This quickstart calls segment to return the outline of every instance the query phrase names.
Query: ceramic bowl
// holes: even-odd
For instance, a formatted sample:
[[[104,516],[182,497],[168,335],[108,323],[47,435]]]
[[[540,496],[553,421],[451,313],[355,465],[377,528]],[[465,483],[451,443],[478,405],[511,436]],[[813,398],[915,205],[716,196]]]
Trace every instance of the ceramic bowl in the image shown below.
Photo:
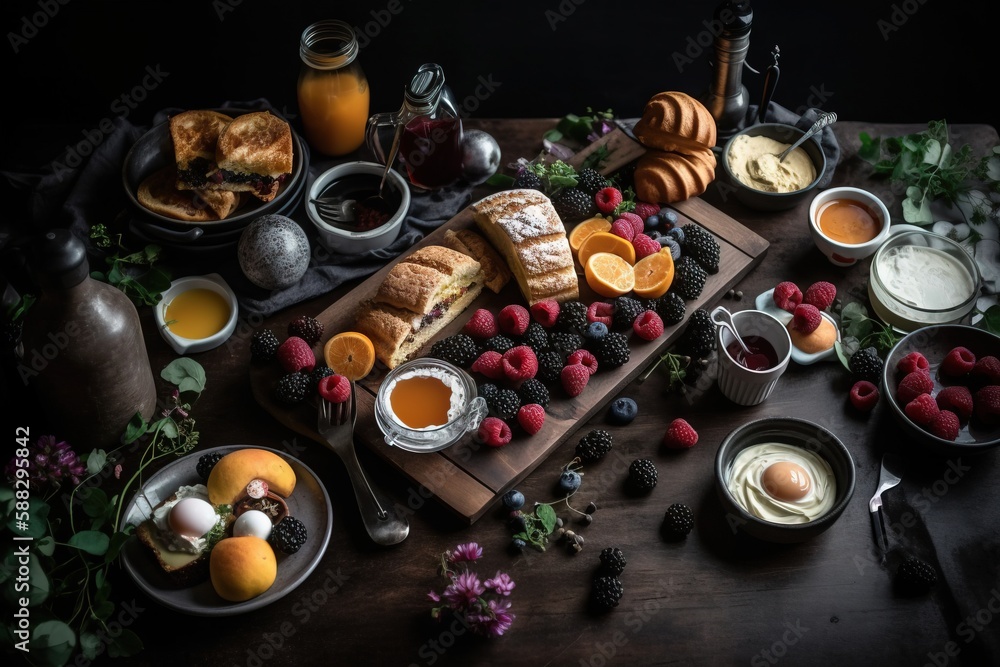
[[[182,355],[206,351],[222,345],[232,334],[236,327],[239,311],[236,295],[223,278],[217,274],[206,274],[208,275],[184,277],[172,281],[170,288],[164,292],[161,301],[154,309],[154,318],[161,336],[177,354]],[[222,296],[229,306],[229,315],[223,327],[215,334],[202,338],[188,338],[175,333],[168,327],[166,310],[175,297],[186,291],[199,288],[210,290]]]
[[[933,396],[947,385],[966,384],[966,380],[946,377],[939,372],[940,363],[953,348],[960,346],[968,348],[979,358],[986,356],[1000,357],[1000,337],[982,329],[965,325],[946,324],[927,326],[906,335],[893,347],[887,356],[883,371],[883,393],[891,411],[903,432],[907,441],[916,443],[926,451],[937,455],[948,456],[976,453],[992,449],[1000,445],[1000,424],[994,425],[987,424],[975,417],[961,423],[961,429],[956,440],[950,441],[936,436],[910,420],[897,397],[896,388],[901,377],[897,369],[898,362],[910,352],[919,352],[929,361],[929,371],[934,383]],[[976,384],[969,382],[970,388],[974,395]]]
[[[821,361],[837,359],[836,346],[832,345],[827,349],[816,352],[810,352],[795,346],[795,339],[792,340],[791,360],[800,365],[810,365]],[[793,318],[793,314],[776,306],[774,302],[773,288],[757,296],[755,303],[756,308],[771,315],[780,321],[786,328]],[[822,310],[821,315],[836,329],[836,340],[840,341],[842,337],[838,321],[828,312]]]
[[[816,137],[806,140],[801,147],[810,158],[816,170],[816,178],[804,188],[793,192],[781,193],[759,190],[744,183],[737,178],[732,169],[729,158],[732,147],[739,137],[765,136],[785,144],[792,144],[804,135],[804,131],[794,126],[780,123],[762,123],[748,127],[732,136],[724,145],[719,162],[727,183],[739,201],[750,208],[763,211],[773,211],[790,209],[805,201],[816,188],[826,169],[827,163],[825,155]]]
[[[779,543],[794,543],[811,539],[830,528],[845,510],[853,495],[856,477],[855,464],[849,451],[836,435],[824,427],[803,419],[784,417],[769,417],[750,422],[731,431],[722,442],[715,457],[715,478],[717,494],[726,513],[727,523],[735,530],[764,541]],[[829,463],[834,475],[836,486],[833,506],[824,515],[804,523],[791,524],[777,523],[759,518],[741,507],[727,486],[733,462],[739,453],[751,446],[764,443],[782,443],[816,453]]]
[[[384,169],[383,165],[374,162],[354,161],[337,165],[319,175],[309,188],[306,203],[307,215],[317,230],[319,240],[324,247],[332,253],[349,254],[364,252],[384,247],[396,240],[411,204],[411,195],[406,180],[395,170],[389,170],[386,182],[387,197],[399,202],[392,216],[382,225],[371,230],[358,231],[350,225],[337,224],[321,216],[313,200],[320,197],[338,197],[355,200],[378,191]]]
[[[842,267],[853,266],[858,260],[870,257],[891,234],[891,217],[885,204],[873,194],[863,189],[845,186],[828,189],[814,196],[809,207],[809,216],[810,234],[816,246],[833,265]],[[861,204],[876,218],[877,232],[873,238],[859,243],[847,243],[832,238],[822,231],[820,221],[824,207],[834,200],[850,200]]]

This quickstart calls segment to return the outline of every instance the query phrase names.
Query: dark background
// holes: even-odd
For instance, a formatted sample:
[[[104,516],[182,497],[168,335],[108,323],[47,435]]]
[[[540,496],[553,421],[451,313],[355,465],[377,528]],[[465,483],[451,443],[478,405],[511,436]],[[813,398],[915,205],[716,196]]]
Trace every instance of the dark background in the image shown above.
[[[41,170],[106,120],[121,117],[144,126],[161,107],[208,107],[225,101],[265,98],[294,118],[299,36],[308,23],[338,17],[362,29],[364,46],[359,57],[372,88],[372,112],[398,109],[404,85],[421,62],[440,62],[459,101],[475,93],[481,77],[500,83],[471,115],[481,117],[555,117],[592,108],[610,108],[623,117],[638,116],[650,95],[667,89],[699,94],[708,86],[711,46],[699,54],[698,42],[707,43],[715,1],[683,2],[564,0],[489,2],[410,0],[361,0],[354,2],[223,0],[192,2],[133,2],[110,0],[20,0],[4,3],[2,24],[6,38],[3,63],[6,82],[4,170]],[[817,105],[850,120],[927,123],[931,119],[995,124],[995,37],[1000,11],[996,3],[961,3],[938,0],[878,0],[818,3],[753,1],[754,18],[748,63],[761,71],[769,64],[772,46],[780,45],[782,70],[774,100],[793,110]],[[115,102],[142,82],[147,66],[169,74],[132,109]],[[743,78],[754,103],[759,99],[763,77],[746,71]],[[45,23],[33,32],[26,22]]]

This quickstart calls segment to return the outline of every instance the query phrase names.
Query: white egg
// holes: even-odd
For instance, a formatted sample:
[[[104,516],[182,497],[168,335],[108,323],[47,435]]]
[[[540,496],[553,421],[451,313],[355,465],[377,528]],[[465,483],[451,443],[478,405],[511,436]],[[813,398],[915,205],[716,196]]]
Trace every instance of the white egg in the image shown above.
[[[202,537],[211,530],[218,520],[218,516],[211,504],[204,500],[196,497],[188,497],[177,502],[171,509],[169,516],[169,523],[171,530],[180,535],[191,537]]]
[[[233,525],[233,537],[248,536],[254,536],[262,539],[267,540],[272,530],[272,524],[270,518],[265,514],[258,510],[248,510],[237,518]]]

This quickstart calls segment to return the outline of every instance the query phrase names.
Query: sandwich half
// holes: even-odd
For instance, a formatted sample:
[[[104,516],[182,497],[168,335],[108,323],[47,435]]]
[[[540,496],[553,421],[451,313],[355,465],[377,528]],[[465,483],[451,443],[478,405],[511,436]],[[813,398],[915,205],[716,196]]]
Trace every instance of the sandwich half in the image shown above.
[[[209,174],[207,188],[240,192],[249,192],[263,201],[272,201],[277,194],[280,186],[291,174],[293,163],[293,146],[290,126],[284,120],[265,111],[245,114],[237,117],[220,133],[216,147],[216,169]]]
[[[137,188],[136,196],[139,202],[150,211],[184,222],[204,222],[224,219],[239,207],[239,195],[230,191],[194,190],[180,190],[176,188],[177,180],[176,166],[169,163],[144,179]]]
[[[356,317],[356,329],[371,339],[378,359],[388,368],[392,369],[413,357],[432,337],[465,310],[479,295],[484,285],[484,275],[480,263],[464,254],[442,246],[431,245],[419,249],[397,263],[388,273],[373,298],[361,304]]]
[[[229,116],[218,112],[207,110],[190,110],[172,116],[169,121],[169,128],[174,150],[177,172],[177,188],[186,190],[204,188],[208,182],[208,175],[216,169],[216,149],[219,136],[233,119]]]

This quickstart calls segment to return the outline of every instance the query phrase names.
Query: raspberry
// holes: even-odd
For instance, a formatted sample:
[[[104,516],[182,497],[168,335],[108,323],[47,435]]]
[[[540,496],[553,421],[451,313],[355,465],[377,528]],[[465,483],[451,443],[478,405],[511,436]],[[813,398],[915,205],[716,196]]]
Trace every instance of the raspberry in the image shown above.
[[[585,388],[589,380],[591,374],[589,369],[581,364],[568,364],[560,371],[560,380],[563,387],[567,394],[571,397],[575,397],[581,394]]]
[[[1000,359],[994,356],[991,355],[982,357],[977,361],[971,372],[971,376],[975,379],[977,383],[991,385],[1000,384]]]
[[[922,371],[915,371],[904,376],[897,386],[897,399],[901,405],[905,405],[921,394],[933,392],[934,387],[934,383],[929,374]]]
[[[933,422],[940,412],[940,409],[935,399],[927,392],[916,397],[905,404],[904,412],[911,421],[920,426],[927,427]]]
[[[555,325],[560,311],[560,307],[559,303],[553,299],[548,299],[537,302],[530,307],[530,312],[536,321],[544,327],[549,328]]]
[[[833,303],[837,293],[836,288],[832,283],[824,281],[820,281],[814,283],[807,288],[802,298],[802,303],[809,304],[814,306],[821,311],[829,308]]]
[[[617,188],[611,187],[607,187],[598,191],[594,196],[595,204],[600,211],[605,214],[612,214],[621,203],[623,199],[622,193]]]
[[[974,412],[976,417],[981,421],[987,424],[992,425],[1000,423],[1000,386],[996,385],[988,385],[977,390],[974,396]]]
[[[687,421],[682,418],[675,418],[669,425],[663,437],[663,444],[670,449],[686,449],[694,446],[698,441],[698,434],[692,426]]]
[[[629,221],[622,219],[617,219],[612,224],[610,231],[610,233],[614,234],[631,242],[635,236],[636,233],[632,225]]]
[[[658,314],[651,310],[645,310],[633,323],[633,330],[636,335],[646,341],[651,341],[660,337],[664,332],[664,325],[662,320]]]
[[[974,411],[974,400],[971,392],[967,387],[960,385],[944,387],[936,396],[936,401],[939,408],[950,410],[955,413],[959,417],[960,421],[967,421],[972,415]]]
[[[656,241],[644,233],[639,233],[631,240],[634,248],[637,261],[645,257],[655,254],[661,250],[662,246]]]
[[[586,349],[579,349],[569,354],[567,358],[566,363],[570,365],[575,364],[580,364],[587,368],[591,376],[598,371],[598,361],[593,353]]]
[[[634,212],[622,212],[618,214],[618,219],[622,219],[628,221],[632,226],[635,234],[643,233],[645,225],[642,218]]]
[[[493,337],[499,333],[496,319],[492,312],[486,309],[480,309],[476,310],[464,326],[462,332],[478,340],[484,340]]]
[[[940,368],[940,374],[951,377],[960,377],[972,371],[976,364],[976,356],[967,348],[959,346],[949,351],[941,363]]]
[[[644,221],[651,215],[658,214],[660,209],[659,205],[647,202],[640,201],[635,204],[634,213],[640,217]]]
[[[324,330],[323,324],[311,316],[303,315],[295,318],[289,322],[287,330],[288,336],[294,336],[299,337],[306,341],[310,346],[317,344],[322,337]]]
[[[929,363],[925,356],[919,352],[910,352],[898,361],[896,368],[897,372],[903,375],[916,371],[929,371]]]
[[[960,431],[960,423],[957,415],[949,410],[941,410],[928,427],[928,430],[934,435],[942,439],[950,441],[956,440]]]
[[[588,306],[587,313],[588,322],[600,322],[604,324],[609,328],[612,326],[613,321],[614,305],[610,303],[602,301],[595,301]]]
[[[538,361],[534,351],[529,347],[525,345],[519,345],[506,352],[502,356],[502,365],[504,374],[511,382],[519,382],[534,377],[538,370]]]
[[[498,326],[501,332],[508,335],[519,336],[525,332],[530,321],[530,315],[528,310],[523,306],[516,304],[511,304],[503,308],[499,313],[497,320]]]
[[[506,377],[502,361],[503,356],[498,352],[491,350],[486,350],[472,363],[470,370],[481,374],[491,379],[502,379]]]
[[[316,359],[310,345],[303,339],[295,335],[286,339],[279,347],[277,351],[277,357],[283,369],[288,373],[302,372],[309,373],[315,368]]]
[[[772,297],[774,302],[777,307],[790,312],[794,312],[796,306],[802,303],[803,296],[797,285],[789,281],[785,281],[778,284],[774,289]]]
[[[809,334],[817,329],[822,320],[822,316],[819,309],[815,306],[807,303],[802,303],[795,307],[791,324],[792,328],[804,334]]]
[[[542,428],[545,418],[545,412],[543,406],[536,404],[528,404],[523,406],[519,409],[516,417],[519,425],[530,435],[534,435]]]
[[[480,442],[492,447],[502,447],[511,441],[512,437],[512,433],[510,428],[506,422],[496,417],[489,416],[482,420],[477,433],[477,437]]]
[[[318,392],[322,398],[331,403],[344,403],[349,399],[351,392],[350,380],[341,375],[335,374],[323,378],[318,385]]]
[[[854,408],[863,412],[868,412],[872,410],[877,403],[880,397],[878,389],[876,385],[866,380],[860,380],[853,385],[850,391],[849,399]]]

